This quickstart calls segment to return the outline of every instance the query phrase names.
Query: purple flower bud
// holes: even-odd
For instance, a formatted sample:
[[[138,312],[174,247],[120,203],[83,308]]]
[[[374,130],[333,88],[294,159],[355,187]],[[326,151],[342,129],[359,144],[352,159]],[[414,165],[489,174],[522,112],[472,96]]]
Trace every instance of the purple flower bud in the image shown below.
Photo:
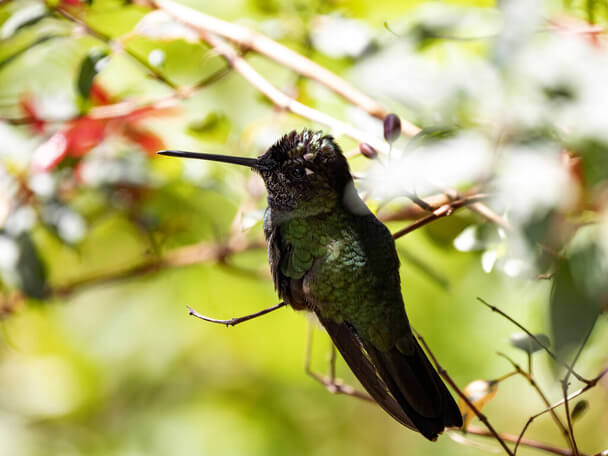
[[[398,139],[401,133],[401,123],[399,117],[395,114],[391,113],[386,116],[384,120],[384,137],[387,142],[391,143]]]
[[[378,153],[370,144],[366,143],[361,143],[360,142],[359,147],[361,154],[370,159],[374,159],[377,157]]]

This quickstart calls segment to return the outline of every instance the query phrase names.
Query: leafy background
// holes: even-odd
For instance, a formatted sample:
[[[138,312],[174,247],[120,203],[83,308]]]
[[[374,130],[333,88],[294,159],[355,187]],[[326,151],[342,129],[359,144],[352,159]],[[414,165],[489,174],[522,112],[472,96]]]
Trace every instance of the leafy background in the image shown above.
[[[277,110],[238,74],[229,71],[205,87],[176,98],[176,89],[199,83],[226,67],[223,59],[176,24],[146,23],[150,9],[142,4],[112,0],[43,2],[15,0],[0,5],[0,186],[1,337],[0,342],[0,455],[180,455],[479,454],[499,448],[491,439],[458,434],[465,446],[444,435],[434,444],[401,427],[378,408],[345,396],[332,396],[303,372],[308,325],[314,327],[313,367],[326,373],[329,338],[303,314],[286,309],[234,328],[205,324],[187,316],[186,304],[218,319],[246,314],[277,303],[261,247],[223,256],[213,253],[204,262],[170,254],[186,246],[254,245],[261,237],[260,211],[264,206],[264,191],[247,170],[155,157],[154,151],[167,147],[255,157],[289,129],[322,126]],[[258,30],[345,77],[407,120],[447,132],[446,138],[423,134],[420,147],[402,137],[393,147],[395,175],[358,155],[351,160],[352,169],[371,177],[361,185],[373,208],[389,212],[408,205],[398,183],[432,175],[463,191],[477,187],[492,192],[491,206],[514,226],[507,234],[464,208],[398,240],[404,297],[410,319],[460,388],[477,379],[497,379],[512,369],[496,352],[505,352],[524,367],[528,357],[508,342],[515,326],[475,300],[479,296],[502,309],[534,333],[547,333],[559,355],[570,360],[591,326],[593,331],[575,369],[589,379],[606,367],[606,318],[598,313],[606,303],[607,235],[606,200],[606,51],[603,30],[608,8],[603,1],[536,2],[514,1],[360,1],[272,2],[234,0],[219,2],[189,1],[189,5],[208,14]],[[318,84],[250,51],[244,56],[264,77],[302,102],[381,137],[382,125]],[[545,407],[521,375],[500,382],[497,395],[483,410],[499,431],[517,434],[528,418]],[[608,447],[605,383],[585,394],[589,407],[573,424],[581,452],[592,455]],[[560,368],[541,351],[534,355],[534,376],[553,403],[561,398]],[[168,103],[103,120],[92,118],[94,110],[121,102],[141,104],[163,99]],[[527,437],[566,447],[548,413],[534,422]],[[94,37],[58,11],[80,18],[96,31]],[[337,136],[346,153],[357,152],[357,141]],[[425,181],[415,182],[421,197],[432,193]],[[341,362],[338,374],[351,384],[356,382]],[[388,222],[393,232],[406,226],[407,219]],[[557,254],[546,257],[538,242]],[[574,379],[570,391],[583,386]]]

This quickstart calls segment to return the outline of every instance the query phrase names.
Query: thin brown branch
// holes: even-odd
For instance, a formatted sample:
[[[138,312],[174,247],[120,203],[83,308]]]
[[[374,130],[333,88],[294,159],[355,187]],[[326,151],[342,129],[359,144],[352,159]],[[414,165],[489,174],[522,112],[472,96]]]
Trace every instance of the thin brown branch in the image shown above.
[[[604,370],[594,378],[590,380],[584,387],[571,394],[564,399],[562,399],[551,406],[540,412],[534,415],[530,416],[519,435],[519,439],[523,439],[523,436],[533,421],[544,414],[550,412],[565,403],[567,398],[568,402],[569,401],[581,395],[590,389],[596,386],[596,385],[604,376],[608,374],[608,368]]]
[[[487,220],[498,226],[502,228],[506,231],[511,231],[512,227],[505,219],[501,217],[483,203],[476,203],[471,206],[471,210],[472,210]]]
[[[211,261],[221,261],[231,254],[258,248],[262,248],[266,245],[262,241],[248,242],[234,242],[229,242],[228,246],[205,242],[175,249],[169,252],[165,256],[151,260],[142,264],[123,269],[81,278],[68,284],[52,288],[51,295],[61,297],[67,296],[84,288],[93,286],[121,281],[155,272],[167,268],[191,265]]]
[[[564,401],[565,412],[567,420],[568,429],[572,443],[575,456],[579,456],[579,451],[574,433],[574,429],[572,424],[572,420],[570,411],[568,395],[569,380],[570,376],[573,372],[574,367],[578,360],[592,332],[594,325],[591,325],[588,330],[578,349],[576,354],[565,375],[562,381],[562,385]]]
[[[440,376],[444,379],[475,414],[481,422],[485,425],[489,432],[500,444],[509,456],[515,456],[511,449],[506,444],[499,433],[494,428],[490,423],[487,417],[483,414],[477,408],[455,383],[444,368],[439,363],[434,354],[421,336],[415,331],[416,336],[431,359]]]
[[[574,454],[571,450],[559,448],[545,443],[525,438],[519,441],[520,445],[545,451],[554,454],[564,456],[574,456]],[[483,436],[494,437],[492,433],[482,428],[474,426],[469,426],[466,430],[467,433]],[[500,437],[505,441],[514,443],[518,441],[518,436],[506,433],[499,433]],[[583,456],[585,455],[579,454],[579,456]]]
[[[568,373],[562,381],[562,388],[564,400],[565,413],[567,422],[568,430],[573,447],[573,451],[575,456],[579,456],[579,452],[574,433],[569,405],[568,392]]]
[[[311,369],[312,340],[313,340],[313,324],[308,324],[307,340],[307,344],[304,369],[306,374],[325,387],[331,394],[341,394],[357,398],[368,402],[377,403],[372,397],[365,393],[360,391],[338,379],[335,376],[335,362],[336,358],[335,353],[335,347],[332,342],[332,350],[330,360],[330,373],[329,377],[318,374]]]
[[[440,218],[448,216],[452,214],[456,210],[484,199],[487,198],[487,194],[478,194],[465,197],[461,199],[441,206],[436,209],[434,209],[432,213],[422,218],[402,229],[394,233],[392,238],[397,239],[430,223]]]
[[[190,26],[198,32],[200,37],[220,54],[224,56],[235,69],[256,88],[272,101],[277,108],[287,110],[300,116],[330,127],[336,133],[342,133],[361,143],[367,143],[378,150],[388,154],[389,148],[387,144],[368,134],[362,132],[343,122],[295,101],[273,86],[242,59],[238,58],[233,48],[223,41],[219,36],[229,39],[244,49],[252,49],[299,73],[324,85],[371,115],[383,120],[389,114],[388,110],[369,97],[353,87],[344,80],[321,66],[263,35],[241,26],[229,23],[176,3],[171,0],[152,0],[153,4],[184,24]],[[480,201],[470,205],[471,210],[506,230],[510,230],[510,224]],[[402,119],[402,133],[412,136],[419,132],[420,128]]]
[[[343,134],[359,142],[371,144],[375,149],[388,153],[388,145],[379,138],[362,131],[325,113],[309,107],[295,100],[275,87],[239,55],[234,48],[212,33],[199,30],[199,34],[203,40],[209,44],[218,54],[223,56],[232,67],[255,88],[268,98],[278,109],[288,111],[317,123],[324,125],[330,128],[334,134]]]
[[[509,362],[510,362],[517,372],[525,378],[535,390],[543,402],[548,407],[551,405],[545,394],[529,372],[525,372],[519,365],[504,353],[498,352],[498,355],[504,358]],[[555,423],[562,433],[569,447],[573,450],[573,446],[570,437],[569,431],[557,415],[553,409],[550,412]],[[518,447],[522,440],[518,440],[513,450],[516,455]]]
[[[212,34],[217,35],[229,40],[244,49],[251,49],[310,79],[315,80],[334,92],[378,119],[383,120],[390,112],[377,102],[329,70],[281,44],[251,29],[216,18],[174,2],[170,0],[153,0],[152,3],[180,22],[194,28],[207,41],[204,35]],[[402,132],[410,137],[420,132],[420,128],[402,119]]]
[[[82,28],[87,34],[107,44],[111,49],[115,50],[119,49],[122,50],[128,54],[142,66],[145,67],[152,76],[160,81],[174,90],[178,90],[178,85],[169,79],[160,71],[146,60],[133,51],[121,45],[118,41],[94,28],[78,17],[74,15],[64,8],[59,5],[55,10],[58,14]]]
[[[216,319],[205,316],[199,313],[193,309],[189,306],[187,306],[190,315],[203,320],[207,322],[222,324],[227,327],[234,326],[243,322],[251,320],[267,314],[278,309],[287,305],[287,304],[283,301],[269,308],[264,309],[255,313],[240,317],[237,317],[225,320]]]
[[[417,205],[413,204],[408,204],[393,210],[379,209],[376,215],[382,222],[409,220],[415,219],[428,214],[428,212]],[[432,208],[437,208],[461,198],[454,198],[444,193],[425,196],[425,200]]]
[[[551,358],[563,366],[568,370],[572,367],[560,359],[544,344],[535,336],[531,332],[518,322],[501,310],[485,301],[483,298],[477,297],[476,299],[483,304],[489,308],[494,312],[499,314],[508,320],[523,331],[530,337],[551,356]],[[591,381],[586,379],[578,374],[572,369],[572,374],[580,381],[587,384]]]

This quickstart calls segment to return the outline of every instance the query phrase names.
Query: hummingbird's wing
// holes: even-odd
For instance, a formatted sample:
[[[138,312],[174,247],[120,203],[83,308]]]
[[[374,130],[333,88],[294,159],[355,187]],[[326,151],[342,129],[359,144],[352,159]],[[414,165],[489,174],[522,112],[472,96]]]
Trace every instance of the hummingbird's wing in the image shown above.
[[[414,428],[432,441],[447,427],[462,425],[462,418],[456,403],[445,385],[411,332],[401,297],[399,273],[399,262],[392,237],[387,228],[370,213],[369,215],[352,217],[348,226],[352,231],[349,242],[344,243],[340,252],[347,260],[352,257],[359,258],[355,250],[359,249],[365,260],[359,271],[347,261],[340,262],[340,267],[346,268],[352,274],[341,274],[342,282],[336,285],[336,279],[323,281],[325,285],[333,289],[324,296],[332,296],[341,303],[330,307],[324,302],[316,302],[319,296],[305,291],[311,289],[310,283],[330,274],[334,266],[326,264],[313,267],[303,280],[303,286],[307,299],[352,371],[372,396],[389,414],[408,427]],[[328,307],[333,311],[340,309],[340,318],[329,318],[322,316]]]
[[[387,385],[379,376],[377,371],[369,359],[361,341],[355,330],[346,323],[336,323],[335,321],[324,319],[318,312],[317,315],[331,338],[334,344],[352,371],[363,386],[376,402],[397,421],[410,429],[417,430],[417,428],[405,413],[400,405],[390,393]]]
[[[430,440],[435,440],[445,427],[462,426],[462,418],[459,410],[449,392],[415,340],[416,349],[412,355],[404,355],[395,347],[388,351],[382,351],[360,338],[354,328],[346,322],[338,323],[332,320],[324,319],[317,311],[317,315],[353,373],[363,386],[382,408],[398,421],[407,427],[418,431]]]

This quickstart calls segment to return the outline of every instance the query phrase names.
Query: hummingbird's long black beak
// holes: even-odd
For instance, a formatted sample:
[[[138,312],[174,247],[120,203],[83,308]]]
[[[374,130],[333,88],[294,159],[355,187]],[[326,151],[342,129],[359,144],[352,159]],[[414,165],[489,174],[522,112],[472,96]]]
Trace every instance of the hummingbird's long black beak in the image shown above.
[[[253,158],[229,156],[225,155],[202,153],[198,153],[185,151],[169,150],[156,152],[161,155],[184,158],[191,158],[228,163],[245,166],[256,169],[260,169],[260,163],[258,159]]]

